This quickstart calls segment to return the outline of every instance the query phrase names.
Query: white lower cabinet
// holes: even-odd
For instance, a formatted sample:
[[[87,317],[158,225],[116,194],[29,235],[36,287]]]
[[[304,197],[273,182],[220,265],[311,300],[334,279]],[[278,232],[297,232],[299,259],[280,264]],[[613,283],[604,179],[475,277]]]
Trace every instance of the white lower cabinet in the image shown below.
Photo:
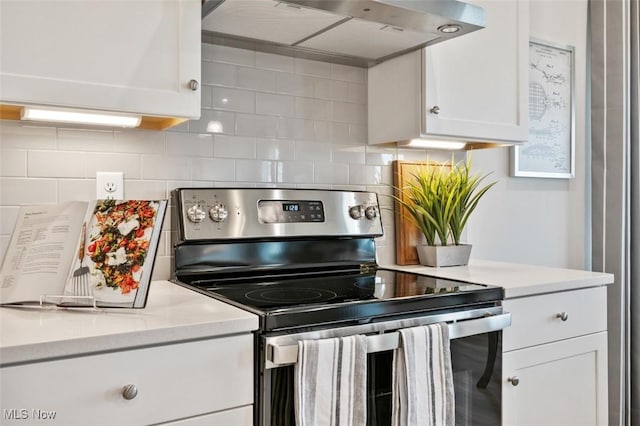
[[[608,421],[607,372],[606,291],[605,286],[513,299],[504,301],[505,311],[512,313],[512,326],[504,330],[503,352],[503,426],[573,426],[606,425]]]
[[[241,335],[94,355],[31,363],[0,368],[0,390],[2,410],[1,425],[42,424],[43,415],[47,417],[46,423],[69,426],[78,425],[140,425],[171,422],[187,425],[216,424],[235,426],[251,426],[253,397],[253,338],[251,334]],[[129,385],[129,394],[124,390]]]

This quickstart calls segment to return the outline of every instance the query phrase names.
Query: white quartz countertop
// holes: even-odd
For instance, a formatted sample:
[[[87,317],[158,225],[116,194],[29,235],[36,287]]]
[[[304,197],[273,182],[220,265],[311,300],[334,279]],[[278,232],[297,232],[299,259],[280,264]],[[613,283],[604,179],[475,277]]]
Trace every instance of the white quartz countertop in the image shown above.
[[[464,281],[479,284],[496,285],[504,288],[506,299],[546,293],[605,285],[613,283],[615,277],[611,274],[578,270],[499,262],[472,259],[467,266],[442,267],[438,268],[415,265],[400,266],[392,264],[379,265],[385,268],[450,279]]]
[[[155,281],[151,283],[146,309],[96,309],[24,308],[0,307],[0,365],[3,365],[137,347],[250,332],[258,328],[258,316],[166,281]]]

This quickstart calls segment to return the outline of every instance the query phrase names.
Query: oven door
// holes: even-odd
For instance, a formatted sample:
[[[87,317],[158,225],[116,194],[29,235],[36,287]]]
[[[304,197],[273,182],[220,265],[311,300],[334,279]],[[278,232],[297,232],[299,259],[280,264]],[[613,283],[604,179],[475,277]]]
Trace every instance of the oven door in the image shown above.
[[[292,343],[301,339],[334,337],[357,334],[366,334],[368,338],[367,391],[367,425],[384,426],[391,424],[393,350],[398,344],[397,329],[443,321],[449,323],[450,345],[456,405],[456,425],[493,426],[501,424],[502,329],[510,324],[511,318],[509,313],[502,313],[502,307],[489,308],[366,325],[271,337],[263,337],[262,346],[264,350],[260,356],[263,361],[258,386],[256,420],[257,425],[294,425],[294,366],[297,355],[297,346]],[[372,326],[376,330],[367,332]]]

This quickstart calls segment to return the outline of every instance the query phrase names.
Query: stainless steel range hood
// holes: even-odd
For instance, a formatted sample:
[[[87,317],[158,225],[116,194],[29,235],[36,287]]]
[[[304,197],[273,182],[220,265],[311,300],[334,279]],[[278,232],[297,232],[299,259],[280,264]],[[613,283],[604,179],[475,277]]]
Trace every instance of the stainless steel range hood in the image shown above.
[[[437,43],[483,28],[485,24],[485,16],[482,8],[455,0],[289,0],[285,1],[269,0],[207,0],[203,5],[203,41],[233,45],[233,41],[246,47],[249,42],[258,50],[322,59],[362,66],[370,66],[406,52]]]

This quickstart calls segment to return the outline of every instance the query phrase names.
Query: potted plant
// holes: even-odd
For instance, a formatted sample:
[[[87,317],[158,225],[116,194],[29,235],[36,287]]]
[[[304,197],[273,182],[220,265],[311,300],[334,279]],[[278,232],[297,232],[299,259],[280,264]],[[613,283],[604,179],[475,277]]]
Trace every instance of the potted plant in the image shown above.
[[[438,166],[424,166],[414,173],[411,180],[402,188],[396,188],[397,195],[394,197],[400,206],[425,236],[426,244],[419,244],[416,248],[420,263],[427,266],[443,266],[466,265],[470,256],[471,246],[460,242],[461,236],[469,218],[477,206],[480,199],[496,182],[492,182],[482,186],[482,182],[489,175],[472,175],[470,171],[472,161],[468,160],[455,163],[445,163]]]

